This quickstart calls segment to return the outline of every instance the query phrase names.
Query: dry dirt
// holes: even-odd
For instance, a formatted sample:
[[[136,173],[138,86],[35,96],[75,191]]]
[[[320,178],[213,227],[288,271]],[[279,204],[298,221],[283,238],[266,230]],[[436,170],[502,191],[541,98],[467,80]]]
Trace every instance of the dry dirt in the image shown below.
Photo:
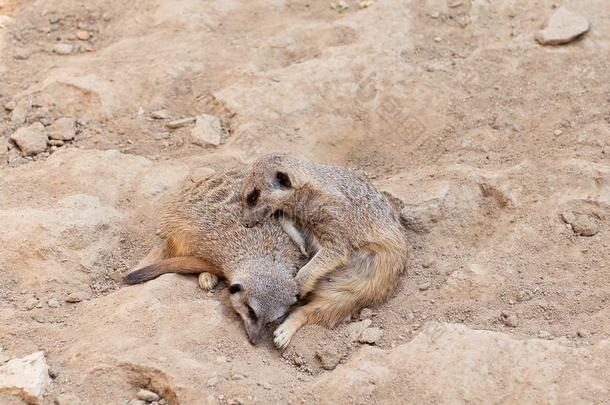
[[[355,0],[341,13],[324,1],[152,0],[148,1],[0,0],[0,107],[0,148],[0,353],[5,360],[44,350],[53,378],[42,403],[77,404],[126,404],[144,387],[158,393],[168,404],[239,403],[495,403],[606,404],[610,402],[610,15],[607,0],[560,2],[590,20],[591,31],[576,41],[560,47],[542,47],[533,37],[553,11],[554,1],[524,0],[491,1],[373,1],[363,10]],[[375,184],[398,199],[413,255],[392,300],[362,315],[384,333],[373,346],[356,342],[360,315],[332,330],[314,326],[303,327],[284,354],[273,348],[270,337],[259,347],[249,345],[240,321],[228,306],[226,289],[203,293],[193,277],[168,275],[140,286],[124,287],[116,282],[155,244],[156,212],[161,200],[189,175],[242,165],[269,151],[285,151],[299,157],[347,165],[366,171]],[[77,137],[32,158],[25,158],[9,139],[17,128],[39,121],[48,124],[61,117],[78,118]],[[169,120],[205,114],[221,117],[224,130],[222,145],[203,147],[190,143],[191,124],[172,131],[165,126]],[[52,52],[58,42],[75,46],[68,56]],[[89,298],[77,303],[64,302],[66,295],[81,291]],[[19,398],[3,393],[0,403],[22,403]],[[152,119],[152,112],[166,109],[169,119]]]

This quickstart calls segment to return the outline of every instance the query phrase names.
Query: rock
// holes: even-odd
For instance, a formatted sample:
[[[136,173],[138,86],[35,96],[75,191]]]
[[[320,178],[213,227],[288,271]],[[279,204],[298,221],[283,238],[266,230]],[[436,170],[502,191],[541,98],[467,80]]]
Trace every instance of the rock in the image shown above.
[[[89,295],[87,293],[80,291],[78,291],[70,294],[64,298],[65,301],[69,303],[77,303],[82,301],[88,299]]]
[[[168,119],[170,118],[170,114],[167,110],[163,109],[161,110],[153,111],[151,114],[152,118],[157,119]]]
[[[407,206],[402,209],[400,213],[400,216],[403,223],[408,229],[421,234],[429,232],[432,224],[436,222],[440,219],[441,215],[440,207],[433,204],[429,206]]]
[[[589,30],[589,21],[584,17],[574,13],[564,7],[559,7],[549,19],[544,29],[537,32],[535,38],[541,45],[559,45],[568,43],[572,41]]]
[[[49,128],[49,137],[52,139],[60,140],[64,141],[71,140],[75,137],[75,118],[63,117],[56,120]]]
[[[138,399],[149,402],[156,401],[160,400],[159,399],[159,395],[154,392],[144,389],[140,389],[137,394]]]
[[[24,60],[28,59],[31,55],[32,53],[31,49],[27,48],[22,48],[20,47],[15,49],[13,56],[16,59],[20,60]]]
[[[36,305],[38,305],[38,298],[31,298],[27,300],[23,306],[27,311],[31,311],[32,309],[36,308]]]
[[[59,55],[70,55],[75,47],[71,44],[63,43],[57,43],[53,48],[53,52]]]
[[[177,120],[171,121],[165,125],[167,126],[167,127],[171,129],[175,129],[183,127],[195,122],[197,118],[193,117],[188,117],[190,118],[185,118]]]
[[[542,339],[547,339],[551,337],[551,335],[548,331],[540,330],[538,334],[538,337]]]
[[[47,305],[51,308],[59,308],[60,306],[59,300],[56,298],[51,298],[47,301]]]
[[[592,216],[584,214],[580,214],[582,215],[577,215],[571,223],[572,228],[574,232],[578,235],[582,236],[589,237],[593,236],[599,232],[599,226],[596,220]]]
[[[370,319],[374,314],[373,310],[372,310],[369,308],[365,308],[361,310],[360,314],[360,318],[361,320],[366,319]]]
[[[316,352],[316,356],[320,362],[323,369],[328,370],[333,370],[339,363],[341,359],[341,354],[335,349],[331,346],[327,348],[322,348]]]
[[[8,355],[1,353],[0,354],[0,366],[3,365],[10,360],[10,357]]]
[[[368,398],[375,403],[395,403],[397,398],[409,398],[409,403],[453,403],[457,402],[494,403],[500,398],[502,403],[549,403],[549,398],[556,399],[561,403],[585,403],[608,398],[610,379],[607,374],[609,349],[607,341],[586,348],[573,348],[548,340],[515,338],[505,333],[471,329],[463,325],[428,322],[411,341],[388,350],[365,346],[351,355],[347,363],[324,375],[315,383],[313,390],[328,403],[342,403],[348,398],[354,401],[359,398]]]
[[[29,109],[29,104],[23,100],[18,103],[12,111],[10,118],[12,123],[18,125],[25,123]]]
[[[28,403],[35,404],[41,404],[44,392],[50,381],[48,373],[48,368],[44,354],[41,350],[22,358],[18,358],[10,360],[4,365],[0,367],[0,392],[8,392],[18,396]]]
[[[505,312],[500,313],[500,319],[506,326],[511,327],[517,327],[519,323],[519,319],[518,319],[517,315]]]
[[[58,24],[61,19],[62,18],[56,15],[50,15],[48,18],[49,23],[52,24]]]
[[[91,34],[88,32],[83,30],[79,30],[75,32],[76,37],[80,40],[84,40],[85,41],[90,39],[91,38]]]
[[[204,114],[197,116],[195,126],[191,131],[191,143],[201,146],[212,145],[216,146],[220,145],[222,138],[222,126],[219,118],[211,115]]]
[[[5,103],[4,108],[8,111],[13,111],[16,107],[17,105],[15,101],[12,100]]]
[[[10,138],[15,142],[24,155],[29,156],[38,154],[46,150],[48,138],[45,132],[44,126],[40,123],[35,123],[27,127],[19,128]]]
[[[351,341],[353,342],[357,341],[364,330],[369,327],[372,323],[371,319],[366,319],[359,322],[355,322],[348,325],[346,329],[347,330],[347,334]]]
[[[419,286],[418,289],[421,291],[425,291],[431,288],[431,283],[429,282],[425,282]]]
[[[553,132],[555,136],[559,136],[563,134],[563,131],[560,129],[555,129],[557,130],[553,130],[555,131]]]
[[[64,141],[62,140],[54,139],[50,139],[49,142],[50,145],[55,146],[62,146],[64,145]]]
[[[589,336],[591,334],[586,330],[582,329],[577,332],[577,336],[581,338],[585,338]]]
[[[383,330],[379,328],[375,327],[368,327],[363,331],[358,339],[360,343],[373,344],[374,344],[380,339],[383,334]]]

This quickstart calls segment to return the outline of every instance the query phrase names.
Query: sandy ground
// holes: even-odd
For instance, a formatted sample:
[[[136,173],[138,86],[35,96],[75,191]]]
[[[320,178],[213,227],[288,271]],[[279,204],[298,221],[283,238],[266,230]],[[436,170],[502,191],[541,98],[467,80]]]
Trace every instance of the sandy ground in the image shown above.
[[[610,9],[606,0],[560,2],[589,20],[592,29],[577,41],[558,47],[540,46],[533,37],[553,11],[554,1],[372,1],[366,9],[353,0],[342,13],[324,1],[151,0],[147,1],[0,0],[0,205],[0,352],[2,363],[43,349],[53,377],[40,402],[47,404],[124,404],[135,399],[139,388],[153,390],[168,404],[243,403],[493,403],[610,404],[610,67]],[[304,327],[283,354],[273,347],[270,336],[258,348],[249,345],[240,321],[228,305],[226,288],[204,293],[193,277],[168,275],[143,285],[126,287],[117,282],[156,243],[156,214],[161,200],[191,175],[243,165],[271,150],[363,169],[374,183],[398,200],[413,255],[392,300],[330,330],[315,326]],[[26,158],[10,139],[17,129],[39,122],[47,126],[63,116],[77,119],[75,138]],[[222,122],[222,144],[202,147],[191,142],[192,123],[172,130],[167,122],[202,114],[217,116]],[[357,342],[362,322],[384,330],[373,346]],[[22,404],[20,397],[0,391],[0,403]],[[64,298],[79,291],[85,299],[68,304]],[[59,54],[57,44],[73,45],[69,54]],[[153,113],[162,109],[168,117],[155,118]]]

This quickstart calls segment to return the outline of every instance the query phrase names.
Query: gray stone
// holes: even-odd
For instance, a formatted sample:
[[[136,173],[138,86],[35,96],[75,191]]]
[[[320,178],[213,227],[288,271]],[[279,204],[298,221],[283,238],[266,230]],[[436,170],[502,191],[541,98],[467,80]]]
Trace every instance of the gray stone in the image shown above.
[[[58,299],[53,297],[54,298],[50,298],[47,302],[47,305],[51,308],[59,308],[60,306],[59,300]]]
[[[222,138],[222,126],[219,118],[211,115],[203,114],[196,118],[196,122],[195,126],[191,131],[191,143],[201,146],[212,145],[216,146],[220,145]]]
[[[361,334],[358,340],[359,340],[360,343],[373,344],[377,343],[380,338],[381,338],[383,334],[383,330],[379,328],[375,327],[369,327],[364,330]]]
[[[53,48],[53,52],[59,55],[70,55],[75,47],[71,44],[63,43],[57,43]]]
[[[154,392],[144,389],[140,389],[137,394],[138,399],[149,402],[156,401],[160,400],[159,399],[159,395]]]
[[[56,120],[49,128],[49,137],[52,139],[60,140],[64,141],[71,140],[75,137],[75,119],[68,117],[63,117]]]
[[[24,155],[29,156],[38,154],[46,150],[48,138],[45,132],[44,126],[40,123],[37,122],[27,127],[20,128],[11,135],[11,139],[15,142]]]
[[[584,17],[576,14],[564,7],[559,7],[549,19],[544,29],[537,32],[535,37],[538,42],[543,45],[559,45],[568,43],[572,41],[589,30],[589,21]]]
[[[18,358],[10,360],[4,365],[0,367],[0,392],[8,392],[18,396],[30,404],[38,404],[42,403],[44,392],[50,381],[48,373],[48,368],[44,354],[41,350],[22,358]]]

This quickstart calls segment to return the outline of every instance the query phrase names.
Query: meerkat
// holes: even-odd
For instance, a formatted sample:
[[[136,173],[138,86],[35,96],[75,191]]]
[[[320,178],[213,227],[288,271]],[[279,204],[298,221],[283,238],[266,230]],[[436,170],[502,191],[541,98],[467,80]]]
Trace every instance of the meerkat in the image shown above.
[[[307,323],[316,323],[331,327],[363,307],[380,303],[386,300],[395,288],[399,277],[405,268],[408,256],[407,241],[397,214],[383,194],[354,171],[346,168],[297,160],[285,155],[274,154],[262,157],[247,169],[242,186],[242,220],[246,226],[264,225],[269,217],[278,212],[294,221],[301,232],[301,238],[315,245],[311,250],[315,253],[309,262],[299,270],[295,279],[305,304],[294,309],[274,333],[276,346],[286,348],[295,332]]]
[[[164,273],[199,273],[199,285],[205,289],[213,289],[220,277],[226,279],[232,307],[241,317],[251,344],[259,343],[268,324],[283,317],[297,300],[297,288],[294,279],[295,272],[307,261],[299,250],[304,250],[303,246],[296,246],[288,235],[293,235],[298,240],[298,230],[287,220],[272,220],[260,227],[247,228],[242,225],[240,218],[240,192],[243,175],[240,171],[234,170],[216,174],[202,181],[187,185],[165,204],[160,213],[161,233],[163,245],[153,249],[141,264],[146,266],[127,275],[123,280],[128,284],[134,284],[150,280]]]

